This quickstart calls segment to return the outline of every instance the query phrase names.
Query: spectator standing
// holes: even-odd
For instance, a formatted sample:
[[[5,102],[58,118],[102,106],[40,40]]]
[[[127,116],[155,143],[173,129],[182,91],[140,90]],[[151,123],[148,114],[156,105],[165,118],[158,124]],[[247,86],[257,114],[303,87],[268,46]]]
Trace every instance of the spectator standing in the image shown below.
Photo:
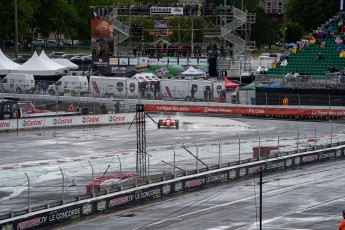
[[[43,95],[47,95],[46,94],[48,88],[48,85],[46,81],[42,82],[41,83],[41,87]]]

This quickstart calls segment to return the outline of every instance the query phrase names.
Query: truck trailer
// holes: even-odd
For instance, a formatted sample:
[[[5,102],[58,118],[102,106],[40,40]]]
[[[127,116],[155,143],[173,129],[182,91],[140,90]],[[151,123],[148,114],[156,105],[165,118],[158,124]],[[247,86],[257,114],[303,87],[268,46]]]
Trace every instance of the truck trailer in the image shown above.
[[[121,77],[116,77],[94,76],[90,76],[90,85],[89,83],[90,90],[90,94],[94,96],[116,97],[119,98],[138,98],[139,92],[139,86],[138,79],[134,79]]]
[[[224,81],[199,80],[160,80],[160,94],[163,100],[175,100],[198,101],[213,101],[218,100],[219,94],[220,96],[221,91],[225,89],[225,85]]]

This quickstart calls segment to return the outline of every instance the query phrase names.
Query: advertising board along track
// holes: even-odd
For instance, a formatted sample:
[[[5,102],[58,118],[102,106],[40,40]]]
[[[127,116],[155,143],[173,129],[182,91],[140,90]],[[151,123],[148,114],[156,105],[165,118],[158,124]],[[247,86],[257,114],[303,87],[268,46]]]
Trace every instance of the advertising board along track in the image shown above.
[[[174,105],[152,104],[145,104],[145,111],[154,112],[182,112],[191,113],[214,114],[241,115],[255,116],[280,117],[300,118],[321,119],[334,119],[345,118],[345,109],[340,108],[340,109],[313,108],[298,108],[290,107],[286,108],[278,107],[266,107],[252,106],[248,107],[234,106],[221,106],[193,105]]]

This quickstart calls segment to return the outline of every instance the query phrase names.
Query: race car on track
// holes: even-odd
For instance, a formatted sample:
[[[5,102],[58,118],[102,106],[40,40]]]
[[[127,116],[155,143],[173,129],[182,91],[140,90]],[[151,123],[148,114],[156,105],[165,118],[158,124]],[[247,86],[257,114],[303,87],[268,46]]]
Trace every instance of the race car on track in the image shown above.
[[[174,128],[179,129],[179,120],[172,120],[169,115],[165,120],[161,119],[159,120],[157,125],[159,130],[162,127],[170,128]]]

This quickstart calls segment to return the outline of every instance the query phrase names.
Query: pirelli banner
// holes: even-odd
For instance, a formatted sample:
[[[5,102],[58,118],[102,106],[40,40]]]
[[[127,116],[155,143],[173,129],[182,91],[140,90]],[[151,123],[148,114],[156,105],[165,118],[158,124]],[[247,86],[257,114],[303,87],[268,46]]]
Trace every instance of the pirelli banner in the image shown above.
[[[169,105],[149,104],[145,104],[145,111],[158,112],[183,112],[198,113],[221,114],[234,114],[239,115],[262,116],[290,117],[305,118],[345,118],[345,110],[341,109],[318,109],[312,108],[308,109],[286,108],[278,108],[248,107],[241,107],[219,106],[200,106],[178,105]]]
[[[232,182],[241,179],[249,178],[257,174],[262,170],[264,174],[272,173],[276,171],[280,171],[313,163],[344,158],[344,147],[337,147],[332,149],[306,153],[300,153],[282,156],[278,159],[274,158],[232,166],[182,177],[141,186],[94,198],[89,198],[80,201],[76,204],[72,203],[61,206],[26,214],[21,217],[20,216],[0,221],[0,230],[9,230],[38,229],[49,226],[51,227],[62,222],[79,220],[84,217],[94,214],[97,214],[114,210],[118,210],[138,204],[166,197],[173,194],[194,190],[198,190],[207,187]]]

